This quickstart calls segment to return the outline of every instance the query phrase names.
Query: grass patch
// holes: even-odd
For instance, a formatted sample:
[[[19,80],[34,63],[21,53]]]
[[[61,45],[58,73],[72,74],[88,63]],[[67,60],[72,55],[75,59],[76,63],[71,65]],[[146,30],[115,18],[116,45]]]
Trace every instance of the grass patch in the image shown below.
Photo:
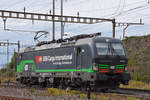
[[[45,91],[38,91],[38,94],[42,96],[47,95],[48,96],[49,95],[56,96],[69,95],[76,95],[81,93],[78,91],[73,90],[69,91],[61,90],[63,89],[53,88],[49,88]],[[35,92],[36,92],[36,91],[35,90]]]
[[[150,83],[147,83],[140,81],[131,80],[129,83],[129,85],[122,85],[121,83],[120,87],[123,88],[128,88],[141,89],[145,89],[150,90]]]
[[[11,82],[15,82],[16,80],[16,78],[14,77],[7,78],[5,77],[1,77],[0,79],[1,83],[6,83],[9,79],[10,81]]]
[[[87,94],[79,92],[80,91],[71,90],[73,91],[67,91],[55,88],[48,88],[47,91],[39,92],[38,95],[40,94],[40,96],[55,96],[59,98],[59,97],[63,99],[63,98],[72,97],[73,99],[74,100],[78,99],[76,98],[87,99]],[[141,98],[129,96],[127,98],[127,96],[109,93],[105,94],[106,93],[98,93],[100,94],[91,93],[91,99],[89,100],[141,100]],[[34,92],[36,92],[35,90]],[[33,94],[34,96],[34,93]]]

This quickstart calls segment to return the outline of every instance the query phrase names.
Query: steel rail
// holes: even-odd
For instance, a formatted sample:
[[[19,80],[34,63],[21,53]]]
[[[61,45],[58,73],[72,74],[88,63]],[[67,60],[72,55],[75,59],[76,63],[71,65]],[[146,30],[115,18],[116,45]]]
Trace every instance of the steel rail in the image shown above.
[[[34,99],[22,98],[13,97],[9,96],[0,96],[0,100],[34,100]]]

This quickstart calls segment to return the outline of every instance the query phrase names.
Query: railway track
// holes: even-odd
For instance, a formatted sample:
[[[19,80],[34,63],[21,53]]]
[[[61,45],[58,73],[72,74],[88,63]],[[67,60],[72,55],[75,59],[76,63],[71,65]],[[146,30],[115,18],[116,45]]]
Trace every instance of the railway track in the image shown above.
[[[110,92],[123,94],[134,95],[146,95],[150,97],[150,90],[138,89],[122,88],[120,88],[116,90],[113,90]]]
[[[134,93],[137,92],[135,93],[146,94],[150,94],[150,90],[138,89],[134,89],[124,88],[120,88],[120,90],[129,92],[130,91]]]
[[[114,93],[121,96],[131,97],[135,97],[140,99],[143,100],[150,100],[150,90],[138,89],[133,89],[125,88],[121,88],[119,89],[110,91],[112,92],[110,93]]]
[[[107,93],[117,93],[130,95],[143,94],[148,94],[150,97],[150,90],[138,89],[124,88],[118,88],[120,89],[108,91]],[[30,87],[28,87],[24,85],[22,85],[15,83],[10,83],[9,85],[7,84],[0,84],[0,87],[13,88],[18,88],[27,89],[32,88]],[[35,85],[35,86],[31,87],[37,89],[38,90],[46,90],[46,88],[42,88],[38,86]]]
[[[108,92],[104,94],[110,94],[114,93],[119,96],[121,96],[128,97],[128,96],[140,98],[142,100],[150,100],[150,90],[135,89],[120,88],[120,89],[108,91]],[[8,84],[3,84],[1,85],[0,86],[1,87],[5,88],[9,88],[24,89],[30,89],[30,87],[23,86],[23,85],[12,84],[6,85]],[[44,88],[39,88],[38,86],[38,89],[36,86],[31,88],[35,88],[36,90],[40,90],[45,91],[48,89]],[[99,94],[103,92],[92,92],[91,90],[91,93],[95,94]],[[87,94],[89,93],[85,92],[83,93],[87,93]],[[15,99],[13,100],[17,100],[19,99]],[[14,99],[9,99],[12,100]],[[23,100],[25,99],[20,99]]]
[[[35,100],[33,99],[21,98],[19,98],[8,96],[0,96],[0,100]]]

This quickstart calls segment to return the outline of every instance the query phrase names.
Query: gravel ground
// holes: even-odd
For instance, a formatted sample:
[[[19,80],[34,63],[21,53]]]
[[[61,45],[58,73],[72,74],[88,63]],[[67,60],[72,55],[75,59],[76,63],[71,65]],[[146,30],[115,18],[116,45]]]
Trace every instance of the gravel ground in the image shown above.
[[[27,98],[37,100],[87,100],[85,99],[80,98],[78,95],[71,95],[57,96],[51,96],[53,95],[48,96],[44,96],[34,95],[30,95],[32,94],[30,90],[26,89],[18,89],[14,88],[0,87],[0,96],[9,96],[21,98]]]

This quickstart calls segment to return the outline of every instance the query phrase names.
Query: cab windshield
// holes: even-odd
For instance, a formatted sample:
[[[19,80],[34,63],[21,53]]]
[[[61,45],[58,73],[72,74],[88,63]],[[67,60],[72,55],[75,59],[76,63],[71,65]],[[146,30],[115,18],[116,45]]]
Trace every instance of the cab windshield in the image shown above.
[[[100,55],[117,55],[122,56],[120,55],[125,55],[125,53],[123,45],[120,43],[116,42],[112,43],[114,42],[97,42],[96,44],[97,54]]]

